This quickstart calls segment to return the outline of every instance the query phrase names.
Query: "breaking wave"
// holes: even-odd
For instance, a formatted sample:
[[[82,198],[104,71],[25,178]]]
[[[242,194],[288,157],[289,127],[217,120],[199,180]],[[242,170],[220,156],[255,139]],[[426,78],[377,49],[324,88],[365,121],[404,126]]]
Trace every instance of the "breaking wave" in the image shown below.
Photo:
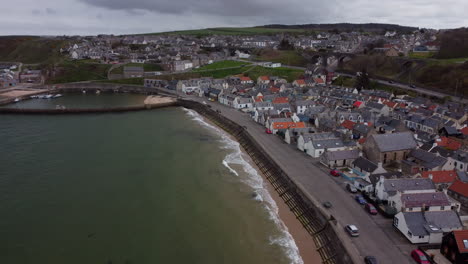
[[[303,264],[303,261],[299,253],[299,250],[293,238],[289,232],[286,226],[279,217],[277,204],[273,199],[264,185],[263,178],[259,175],[254,167],[244,159],[244,154],[241,150],[239,143],[231,139],[227,133],[215,126],[208,123],[197,113],[195,111],[183,108],[189,116],[203,126],[215,131],[221,138],[222,148],[232,151],[224,159],[222,163],[231,173],[238,177],[239,177],[239,173],[229,165],[239,165],[249,177],[240,179],[255,190],[256,196],[253,198],[258,201],[265,202],[264,205],[267,210],[269,217],[278,227],[281,232],[281,235],[276,237],[270,237],[270,244],[279,245],[286,253],[292,264]]]

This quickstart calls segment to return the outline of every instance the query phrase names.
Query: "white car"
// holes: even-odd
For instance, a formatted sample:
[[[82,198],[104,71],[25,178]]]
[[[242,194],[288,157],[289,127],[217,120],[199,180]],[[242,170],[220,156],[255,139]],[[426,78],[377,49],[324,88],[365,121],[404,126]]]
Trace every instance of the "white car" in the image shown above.
[[[346,225],[345,228],[346,231],[348,232],[350,236],[355,237],[359,236],[359,229],[354,225]]]

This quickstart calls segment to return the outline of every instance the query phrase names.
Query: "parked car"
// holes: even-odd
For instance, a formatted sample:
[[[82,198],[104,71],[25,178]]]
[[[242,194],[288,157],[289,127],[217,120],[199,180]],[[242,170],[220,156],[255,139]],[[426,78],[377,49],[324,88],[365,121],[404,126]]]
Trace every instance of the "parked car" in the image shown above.
[[[330,173],[332,176],[339,177],[341,174],[342,173],[338,170],[334,170],[336,169],[332,170],[331,169]]]
[[[348,233],[350,236],[355,237],[359,236],[359,229],[354,225],[347,225],[346,224],[345,229]]]
[[[363,196],[361,195],[357,195],[356,194],[355,199],[359,204],[363,205],[367,203]]]
[[[378,264],[377,259],[373,256],[366,256],[364,259],[365,264]]]
[[[421,250],[416,249],[411,252],[411,257],[417,262],[415,263],[424,264],[430,264],[430,262],[425,255]]]
[[[391,80],[390,79],[389,83],[392,84],[395,82]]]
[[[332,206],[332,205],[329,201],[325,201],[322,205],[326,208],[331,208]]]
[[[372,204],[368,203],[365,206],[366,212],[367,210],[370,214],[375,215],[378,213],[377,210]]]
[[[272,134],[272,131],[270,129],[266,128],[265,132],[268,134]]]
[[[416,85],[412,84],[409,86],[412,88],[416,88]]]
[[[355,187],[350,183],[349,182],[346,186],[346,188],[349,192],[354,193],[358,192],[357,191],[356,187]]]

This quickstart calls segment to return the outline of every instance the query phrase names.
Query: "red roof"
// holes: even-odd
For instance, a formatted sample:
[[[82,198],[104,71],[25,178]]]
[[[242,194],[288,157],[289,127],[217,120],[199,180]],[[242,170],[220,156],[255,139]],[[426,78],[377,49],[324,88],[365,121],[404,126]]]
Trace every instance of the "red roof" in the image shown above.
[[[319,78],[316,78],[314,79],[315,83],[322,84],[324,83],[323,79]]]
[[[250,77],[240,77],[240,80],[243,81],[252,81]]]
[[[341,126],[349,130],[352,130],[354,126],[356,123],[349,120],[345,120],[342,124],[341,122]]]
[[[468,230],[457,230],[453,231],[455,238],[460,253],[468,253],[468,247],[466,246],[465,245],[463,241],[466,240],[468,240]]]
[[[264,81],[269,81],[270,80],[268,76],[260,76],[259,78]]]
[[[365,143],[366,142],[366,138],[362,138],[358,140],[359,144],[361,144],[361,145]]]
[[[461,131],[464,135],[468,135],[468,127],[463,127],[465,128],[461,129]]]
[[[390,101],[386,101],[388,102],[384,102],[384,104],[391,108],[395,108],[398,104],[398,103]]]
[[[457,180],[449,187],[449,191],[450,190],[459,194],[465,197],[468,197],[468,183],[465,183],[459,180]]]
[[[297,80],[294,81],[299,85],[301,85],[305,84],[305,80],[303,79],[299,79]]]
[[[359,101],[355,101],[357,102],[354,102],[353,106],[358,107],[360,107],[361,106],[363,102]]]
[[[435,183],[450,183],[454,182],[457,178],[457,173],[453,170],[449,171],[428,171],[422,172],[422,178],[430,178],[431,174],[432,176],[432,181]]]
[[[269,88],[269,92],[270,91],[273,93],[278,93],[280,90],[281,89],[273,86]]]
[[[438,147],[439,146],[444,147],[450,150],[458,150],[462,145],[462,143],[451,138],[443,137],[439,138],[441,139],[436,139],[436,143]]]
[[[273,102],[274,104],[287,103],[289,102],[289,98],[287,97],[278,97],[274,99]]]
[[[255,101],[256,102],[262,102],[263,100],[263,96],[258,96],[254,99]]]
[[[305,123],[303,122],[296,122],[298,123],[292,122],[274,122],[273,125],[273,129],[279,129],[296,128],[305,128]]]

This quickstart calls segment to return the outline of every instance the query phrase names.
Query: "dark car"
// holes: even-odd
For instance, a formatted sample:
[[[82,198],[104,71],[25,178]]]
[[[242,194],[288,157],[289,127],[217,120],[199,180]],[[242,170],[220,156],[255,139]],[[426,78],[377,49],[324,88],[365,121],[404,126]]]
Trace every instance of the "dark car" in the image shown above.
[[[356,194],[355,199],[359,204],[363,205],[367,203],[363,196],[361,195],[357,195]]]
[[[368,202],[365,206],[366,212],[367,210],[370,214],[375,215],[378,213],[376,208],[374,207],[375,206],[369,203]]]
[[[416,85],[412,84],[409,86],[412,88],[416,88]]]
[[[378,264],[377,259],[373,256],[367,256],[364,258],[364,262],[367,264]]]
[[[332,206],[332,205],[329,201],[325,201],[322,205],[326,208],[331,208]]]
[[[389,83],[392,84],[395,82],[391,80],[390,79]]]

